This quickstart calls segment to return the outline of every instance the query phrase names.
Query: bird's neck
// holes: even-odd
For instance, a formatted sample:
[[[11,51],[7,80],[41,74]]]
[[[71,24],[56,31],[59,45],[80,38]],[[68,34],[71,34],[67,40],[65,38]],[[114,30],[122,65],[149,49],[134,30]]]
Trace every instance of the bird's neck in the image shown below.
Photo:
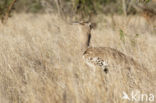
[[[90,48],[91,35],[92,34],[87,34],[89,35],[85,35],[87,36],[83,38],[85,40],[82,40],[81,45],[81,50],[83,54],[88,48],[89,46]]]

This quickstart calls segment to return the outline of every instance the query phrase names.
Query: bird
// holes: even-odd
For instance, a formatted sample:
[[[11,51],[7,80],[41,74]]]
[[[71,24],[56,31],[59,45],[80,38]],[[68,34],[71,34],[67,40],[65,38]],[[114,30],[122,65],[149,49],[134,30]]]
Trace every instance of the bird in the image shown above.
[[[102,46],[103,47],[95,47],[91,45],[92,34],[91,30],[97,27],[90,22],[80,22],[79,24],[78,22],[78,27],[77,31],[79,31],[78,39],[79,43],[78,44],[80,59],[82,60],[82,64],[86,64],[89,69],[91,70],[90,74],[93,78],[98,79],[102,80],[101,81],[104,85],[104,87],[107,92],[112,90],[112,88],[119,90],[121,89],[121,90],[125,91],[125,89],[129,90],[132,89],[136,89],[146,91],[145,89],[146,88],[151,87],[155,87],[153,83],[152,81],[151,83],[151,77],[150,73],[147,68],[132,57],[127,55],[124,53],[114,48]],[[148,90],[147,91],[152,91],[152,89]]]
[[[131,68],[128,66],[136,66],[134,67],[138,68],[141,66],[131,57],[130,57],[116,49],[109,47],[92,47],[91,44],[91,37],[92,39],[91,31],[96,27],[95,24],[94,24],[90,22],[80,22],[78,27],[80,32],[79,38],[80,44],[80,51],[83,59],[85,63],[86,64],[90,67],[95,69],[96,68],[100,68],[106,73],[110,72],[109,71],[109,67],[114,65],[123,65],[123,63],[126,67],[127,68]]]

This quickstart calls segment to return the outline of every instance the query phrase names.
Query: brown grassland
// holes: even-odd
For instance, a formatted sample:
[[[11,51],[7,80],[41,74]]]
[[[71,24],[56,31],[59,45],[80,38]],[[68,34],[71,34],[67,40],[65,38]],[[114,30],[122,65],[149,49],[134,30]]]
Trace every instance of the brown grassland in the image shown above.
[[[111,47],[116,49],[131,57],[146,68],[147,68],[149,74],[138,72],[133,79],[135,82],[135,77],[136,77],[142,74],[142,81],[149,75],[150,79],[147,84],[145,80],[146,86],[141,86],[137,88],[137,82],[136,87],[128,88],[128,83],[130,82],[127,75],[123,69],[121,64],[113,67],[120,71],[113,72],[105,81],[105,75],[102,71],[98,69],[94,72],[91,68],[84,64],[82,58],[79,54],[78,50],[79,40],[79,32],[78,25],[68,23],[62,20],[59,16],[52,14],[43,14],[45,15],[37,14],[17,14],[9,19],[6,25],[0,24],[0,103],[132,103],[127,100],[121,100],[122,91],[125,91],[129,94],[132,90],[142,88],[142,93],[152,93],[156,95],[156,89],[155,85],[156,81],[156,32],[154,27],[146,21],[146,19],[140,16],[129,16],[127,17],[115,15],[112,18],[111,16],[99,15],[94,20],[97,24],[96,28],[92,30],[92,36],[91,45],[95,47]]]

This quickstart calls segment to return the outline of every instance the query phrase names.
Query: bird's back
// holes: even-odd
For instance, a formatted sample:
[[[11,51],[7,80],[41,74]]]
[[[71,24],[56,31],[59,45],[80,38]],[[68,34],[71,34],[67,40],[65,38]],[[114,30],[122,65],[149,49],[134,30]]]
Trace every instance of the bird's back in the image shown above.
[[[111,62],[119,64],[124,64],[122,63],[136,65],[138,64],[134,61],[134,59],[130,57],[115,49],[108,47],[91,47],[89,48],[85,51],[83,55],[84,57],[84,59],[89,59],[98,57],[99,58],[103,60],[104,61],[111,63]]]

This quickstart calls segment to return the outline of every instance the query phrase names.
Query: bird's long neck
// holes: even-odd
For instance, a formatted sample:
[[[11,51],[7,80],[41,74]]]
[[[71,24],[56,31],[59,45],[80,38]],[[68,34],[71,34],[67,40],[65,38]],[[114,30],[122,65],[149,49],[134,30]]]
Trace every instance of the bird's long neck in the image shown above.
[[[91,29],[90,24],[85,24],[83,25],[79,25],[79,32],[80,30],[79,34],[80,33],[79,37],[80,43],[80,48],[82,53],[84,53],[90,45],[91,39]]]
[[[81,43],[81,50],[83,54],[87,49],[89,47],[90,47],[91,38],[91,34],[89,33],[85,34],[87,35],[82,35],[84,36],[80,39],[82,40]]]

